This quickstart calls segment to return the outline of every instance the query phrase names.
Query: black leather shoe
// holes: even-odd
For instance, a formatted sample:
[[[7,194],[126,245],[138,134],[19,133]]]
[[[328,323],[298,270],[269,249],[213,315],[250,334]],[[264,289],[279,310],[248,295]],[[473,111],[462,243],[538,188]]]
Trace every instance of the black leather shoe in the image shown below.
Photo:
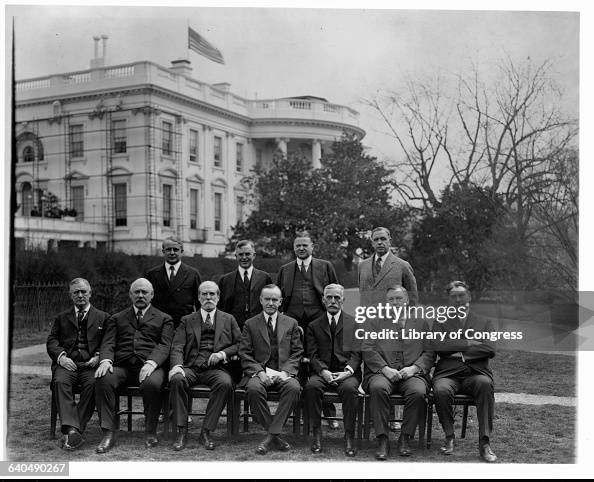
[[[110,430],[103,430],[103,437],[96,449],[96,453],[105,453],[112,449],[115,444],[115,439],[114,432]]]
[[[410,438],[410,436],[405,434],[401,434],[398,440],[397,445],[397,449],[400,456],[408,456],[412,455],[412,451],[409,444]]]
[[[154,447],[158,445],[159,441],[155,433],[147,433],[146,436],[145,440],[145,444],[146,448],[150,448]]]
[[[275,446],[276,444],[277,449],[283,452],[288,452],[291,448],[290,444],[280,438],[277,434],[274,438]]]
[[[479,450],[481,458],[486,462],[491,463],[496,461],[497,457],[492,450],[489,444],[488,443],[481,446],[480,446]]]
[[[452,455],[454,452],[454,437],[446,437],[446,438],[443,445],[440,449],[441,453],[445,455]]]
[[[347,457],[355,457],[357,452],[356,452],[353,435],[351,433],[347,432],[345,433],[344,444],[344,452]]]
[[[201,432],[198,440],[200,444],[205,445],[203,446],[208,450],[213,450],[215,449],[215,445],[214,441],[210,438],[210,434],[209,430],[203,429]]]
[[[383,435],[378,437],[378,449],[374,457],[378,460],[387,460],[390,451],[389,440],[387,436]]]
[[[71,451],[75,450],[84,444],[84,440],[79,431],[75,427],[71,427],[68,431],[67,435],[65,437],[64,442],[62,447],[64,450]]]
[[[272,445],[274,441],[274,436],[269,434],[267,434],[267,435],[263,441],[259,444],[256,450],[256,453],[260,455],[264,455],[268,453],[271,449]]]
[[[186,445],[187,441],[187,427],[178,427],[178,431],[176,439],[173,444],[172,446],[175,451],[180,451],[184,449]]]
[[[322,436],[321,429],[319,428],[314,428],[313,431],[313,439],[311,447],[311,452],[315,454],[321,453],[322,449],[322,440],[321,442]]]

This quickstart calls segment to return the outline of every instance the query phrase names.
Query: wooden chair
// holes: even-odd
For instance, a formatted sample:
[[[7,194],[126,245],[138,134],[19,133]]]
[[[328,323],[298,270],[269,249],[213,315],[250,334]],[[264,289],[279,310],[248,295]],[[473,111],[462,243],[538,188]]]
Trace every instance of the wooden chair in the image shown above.
[[[473,397],[465,394],[456,394],[454,397],[453,407],[462,406],[463,410],[461,434],[461,438],[465,438],[466,434],[468,417],[469,407],[474,405],[476,408],[476,403]],[[429,397],[427,416],[427,448],[430,448],[431,443],[433,414],[433,406],[435,402],[433,393],[431,393]]]

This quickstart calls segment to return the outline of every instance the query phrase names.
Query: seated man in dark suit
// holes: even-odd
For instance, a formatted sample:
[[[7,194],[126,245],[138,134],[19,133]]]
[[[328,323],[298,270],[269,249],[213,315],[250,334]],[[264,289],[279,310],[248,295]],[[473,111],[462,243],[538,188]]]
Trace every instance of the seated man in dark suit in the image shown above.
[[[362,354],[364,362],[364,373],[363,388],[370,396],[371,413],[378,442],[377,460],[386,460],[390,450],[388,425],[390,409],[389,396],[393,393],[398,393],[404,396],[405,400],[401,430],[397,446],[400,456],[408,456],[412,454],[409,442],[425,412],[425,400],[429,387],[428,375],[433,363],[434,355],[421,340],[376,340],[367,338],[362,343]],[[425,320],[400,317],[397,324],[390,319],[377,318],[370,321],[367,331],[379,332],[386,327],[401,333],[402,329],[413,329],[419,332],[429,332],[429,327]],[[397,307],[407,307],[409,299],[406,289],[401,286],[395,286],[387,290],[387,300],[389,305]]]
[[[301,387],[296,378],[303,353],[300,330],[296,320],[278,312],[282,299],[280,289],[275,285],[268,285],[263,288],[260,299],[264,312],[246,321],[240,343],[239,353],[244,373],[240,386],[246,388],[247,400],[256,419],[267,431],[267,435],[257,448],[257,454],[264,455],[274,446],[282,451],[290,451],[290,445],[279,436],[287,419],[299,400]],[[280,398],[276,413],[272,416],[267,401],[267,393],[269,389],[279,390]]]
[[[233,391],[233,384],[227,368],[230,357],[236,355],[238,351],[240,332],[233,316],[216,309],[219,296],[219,288],[213,281],[204,281],[199,288],[200,311],[183,317],[174,337],[171,349],[170,363],[172,367],[169,373],[169,389],[174,418],[178,428],[178,434],[173,446],[174,450],[179,451],[185,447],[187,438],[187,421],[189,401],[188,389],[193,385],[202,384],[208,385],[211,389],[199,442],[208,450],[214,450],[215,445],[209,434],[215,430],[220,416]]]
[[[444,455],[451,455],[454,451],[454,425],[453,402],[455,393],[464,393],[472,396],[476,402],[479,431],[479,452],[482,459],[487,462],[495,462],[497,458],[490,446],[490,438],[493,428],[494,402],[494,392],[493,375],[489,366],[489,359],[495,357],[495,344],[487,339],[479,340],[464,338],[465,330],[472,329],[479,332],[495,332],[492,322],[469,311],[471,296],[467,285],[460,281],[452,281],[447,288],[450,306],[467,308],[466,318],[449,319],[444,323],[434,323],[434,331],[449,332],[462,329],[463,340],[443,343],[436,347],[437,362],[433,376],[433,388],[435,399],[436,410],[446,438],[441,450]]]
[[[179,324],[182,316],[192,313],[199,308],[198,294],[198,287],[201,282],[201,277],[197,270],[181,261],[183,253],[183,243],[177,238],[171,237],[164,240],[162,244],[162,251],[166,262],[154,267],[146,272],[145,277],[153,286],[154,292],[153,306],[172,317],[175,329]]]
[[[115,443],[114,434],[116,427],[116,393],[119,387],[125,385],[139,385],[143,400],[145,415],[146,448],[150,448],[158,444],[156,432],[158,418],[162,403],[162,390],[165,380],[165,373],[162,366],[168,360],[173,334],[173,323],[171,317],[152,306],[153,290],[151,283],[143,278],[139,278],[130,286],[130,296],[133,306],[111,316],[105,324],[105,332],[100,351],[100,364],[96,371],[96,400],[103,437],[97,448],[97,453],[104,453],[110,450]]]
[[[314,440],[311,447],[312,452],[317,453],[322,452],[321,415],[323,394],[325,390],[337,391],[342,402],[345,433],[345,454],[350,457],[355,456],[354,433],[358,402],[358,388],[361,382],[361,354],[354,336],[355,322],[354,317],[343,312],[342,307],[344,300],[344,287],[338,284],[330,284],[324,288],[324,302],[326,313],[313,321],[307,326],[306,338],[307,354],[314,374],[309,379],[303,391],[307,410],[312,421]]]
[[[87,280],[75,277],[70,283],[70,294],[74,307],[57,315],[47,340],[47,351],[52,361],[52,370],[55,399],[61,423],[61,431],[65,436],[62,447],[66,450],[74,450],[82,445],[84,441],[81,435],[93,413],[95,405],[95,384],[94,371],[99,361],[99,349],[103,334],[104,322],[110,315],[95,308],[90,304],[91,288]],[[81,386],[79,404],[75,403],[73,389],[77,385]]]

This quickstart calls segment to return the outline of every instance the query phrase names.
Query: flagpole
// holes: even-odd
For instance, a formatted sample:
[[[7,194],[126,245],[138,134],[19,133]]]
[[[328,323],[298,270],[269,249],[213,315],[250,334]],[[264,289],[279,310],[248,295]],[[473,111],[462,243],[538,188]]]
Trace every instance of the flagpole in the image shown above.
[[[189,21],[187,18],[187,22],[186,37],[185,44],[186,60],[189,61],[189,44],[188,46],[189,32],[190,27],[189,25]]]

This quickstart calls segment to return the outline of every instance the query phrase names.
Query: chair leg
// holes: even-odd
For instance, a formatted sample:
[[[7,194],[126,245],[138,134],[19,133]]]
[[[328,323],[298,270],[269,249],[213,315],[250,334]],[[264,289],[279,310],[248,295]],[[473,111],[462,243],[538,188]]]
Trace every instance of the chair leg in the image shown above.
[[[419,419],[418,429],[419,433],[418,448],[424,451],[425,447],[425,436],[426,432],[427,414],[427,406],[428,404],[426,400],[425,401],[424,409],[420,421]]]
[[[461,439],[465,438],[466,434],[467,424],[468,415],[469,407],[468,405],[464,405],[463,418],[462,422],[462,426]]]
[[[364,437],[366,441],[370,441],[370,429],[371,421],[370,406],[369,399],[367,399],[365,403],[364,413],[365,411],[364,420]]]
[[[120,429],[120,396],[116,392],[115,397],[115,404],[114,411],[115,413],[116,431]]]
[[[294,410],[293,415],[293,434],[298,435],[300,434],[301,416],[301,401],[298,401]]]
[[[241,400],[234,393],[233,398],[233,409],[232,413],[233,421],[232,419],[233,427],[233,435],[236,436],[239,434],[239,430],[241,413]]]
[[[244,400],[243,421],[243,432],[247,434],[249,427],[249,405],[247,399],[247,394]]]
[[[431,400],[428,402],[427,417],[427,438],[426,445],[427,449],[429,449],[431,445],[432,430],[433,414],[433,404]]]
[[[52,382],[51,391],[51,398],[50,421],[50,427],[49,438],[54,439],[56,438],[55,434],[57,422],[57,406],[55,398],[54,387]]]
[[[226,409],[226,420],[227,436],[231,438],[234,434],[234,418],[233,414],[234,402],[234,393],[233,390],[227,400]]]
[[[170,417],[169,415],[171,410],[169,392],[164,390],[162,405],[162,409],[164,414],[163,435],[165,439],[169,439],[169,435]],[[177,427],[173,423],[172,431],[176,431]],[[192,399],[190,397],[190,406]],[[175,437],[175,432],[174,435]]]
[[[365,399],[360,396],[357,411],[357,447],[360,451],[362,446],[363,430],[363,415],[364,403]]]
[[[305,437],[309,436],[310,430],[310,421],[309,412],[307,407],[304,403],[303,414],[303,434]]]
[[[127,395],[127,411],[128,409],[127,417],[127,421],[128,431],[131,432],[132,430],[132,413],[133,400],[131,395]]]

